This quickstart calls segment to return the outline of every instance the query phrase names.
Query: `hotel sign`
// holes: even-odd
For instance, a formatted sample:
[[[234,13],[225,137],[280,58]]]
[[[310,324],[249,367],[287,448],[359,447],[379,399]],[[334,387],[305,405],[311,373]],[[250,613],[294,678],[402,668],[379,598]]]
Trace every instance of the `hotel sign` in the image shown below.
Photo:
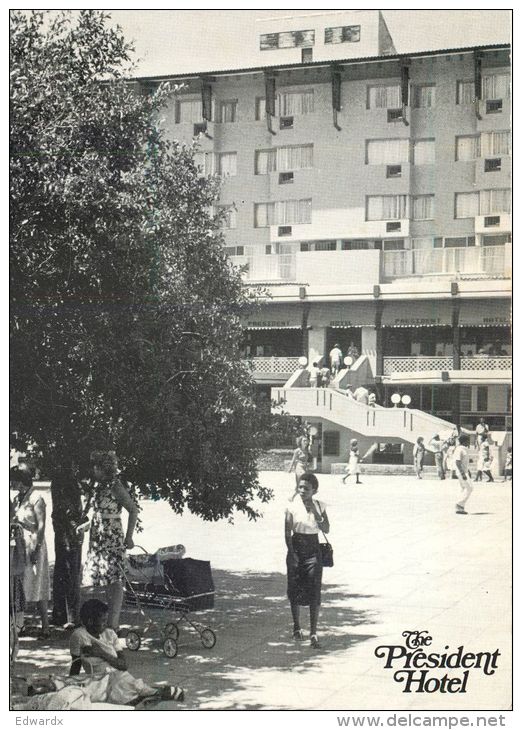
[[[292,325],[290,321],[271,321],[266,320],[262,321],[247,321],[247,327],[252,329],[261,328],[275,328],[273,329],[282,328],[287,328],[296,326],[297,325]]]

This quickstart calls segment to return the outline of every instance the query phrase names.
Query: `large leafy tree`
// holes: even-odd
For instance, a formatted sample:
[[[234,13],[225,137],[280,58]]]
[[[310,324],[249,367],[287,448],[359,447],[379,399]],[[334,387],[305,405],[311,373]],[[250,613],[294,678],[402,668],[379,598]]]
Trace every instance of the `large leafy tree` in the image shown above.
[[[240,364],[241,315],[251,304],[236,273],[226,263],[218,221],[209,214],[217,194],[216,182],[200,176],[191,150],[164,139],[157,119],[171,89],[163,87],[148,93],[125,81],[132,52],[118,29],[111,28],[106,15],[97,11],[53,14],[16,12],[11,13],[11,221],[10,263],[11,281],[11,419],[14,447],[41,452],[48,471],[65,459],[85,461],[92,448],[116,448],[127,479],[144,493],[152,490],[180,512],[185,506],[209,520],[229,516],[235,508],[255,517],[253,498],[268,499],[270,494],[257,483],[255,430],[257,417],[250,376]]]

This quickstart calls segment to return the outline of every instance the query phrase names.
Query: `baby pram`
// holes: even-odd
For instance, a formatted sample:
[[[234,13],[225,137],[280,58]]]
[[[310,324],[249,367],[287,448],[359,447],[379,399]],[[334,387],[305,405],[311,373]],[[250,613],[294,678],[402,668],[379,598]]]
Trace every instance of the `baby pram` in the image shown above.
[[[153,554],[149,554],[143,547],[134,546],[142,552],[136,555],[127,555],[124,562],[125,590],[125,603],[136,607],[144,623],[144,627],[134,627],[127,633],[126,640],[127,649],[138,651],[141,645],[142,637],[155,631],[160,637],[164,654],[171,659],[178,654],[179,625],[184,621],[198,634],[203,646],[209,649],[213,648],[216,642],[216,634],[212,629],[193,620],[189,614],[195,611],[213,608],[215,591],[209,562],[179,557],[181,546],[162,548]],[[144,610],[145,607],[151,609],[159,609],[167,612],[167,622],[162,626]]]

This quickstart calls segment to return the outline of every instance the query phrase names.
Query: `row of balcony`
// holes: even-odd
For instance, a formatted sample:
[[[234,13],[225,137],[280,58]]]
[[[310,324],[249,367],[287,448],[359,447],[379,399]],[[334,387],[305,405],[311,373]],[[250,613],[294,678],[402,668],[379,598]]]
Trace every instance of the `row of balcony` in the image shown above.
[[[394,373],[410,373],[434,371],[447,371],[453,369],[453,357],[443,357],[413,356],[396,357],[384,356],[383,361],[384,376]],[[461,358],[460,370],[470,372],[478,372],[485,373],[495,371],[511,372],[512,356],[466,356]],[[252,363],[254,372],[269,374],[291,374],[300,368],[299,362],[300,358],[296,356],[272,356],[270,357],[254,357],[247,361]]]
[[[332,277],[332,269],[346,277],[351,271],[365,269],[366,283],[371,284],[399,278],[431,275],[496,277],[511,278],[511,245],[492,246],[475,246],[464,248],[419,249],[380,251],[373,250],[305,252],[297,252],[266,255],[246,249],[245,255],[229,257],[233,264],[242,267],[245,281],[308,281],[312,276],[311,283],[318,284],[336,283]]]

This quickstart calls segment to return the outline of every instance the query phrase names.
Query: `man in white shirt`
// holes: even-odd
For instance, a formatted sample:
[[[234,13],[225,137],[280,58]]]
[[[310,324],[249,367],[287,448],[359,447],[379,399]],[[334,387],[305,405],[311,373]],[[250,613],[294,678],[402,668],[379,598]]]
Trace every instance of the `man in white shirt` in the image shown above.
[[[488,435],[489,433],[489,427],[484,418],[482,417],[479,422],[475,429],[476,437],[476,443],[477,449],[481,442],[481,436],[485,434]]]
[[[445,478],[444,461],[443,446],[444,442],[440,438],[439,434],[435,434],[433,438],[430,440],[429,445],[430,448],[434,454],[435,462],[437,469],[439,479],[444,480]]]
[[[456,505],[456,514],[466,514],[465,505],[469,498],[473,490],[473,486],[470,481],[469,476],[469,459],[467,445],[470,441],[466,435],[462,435],[458,437],[458,444],[454,451],[453,458],[461,489],[461,499]]]
[[[340,371],[342,360],[342,352],[337,342],[332,349],[329,354],[331,369],[333,377]]]

